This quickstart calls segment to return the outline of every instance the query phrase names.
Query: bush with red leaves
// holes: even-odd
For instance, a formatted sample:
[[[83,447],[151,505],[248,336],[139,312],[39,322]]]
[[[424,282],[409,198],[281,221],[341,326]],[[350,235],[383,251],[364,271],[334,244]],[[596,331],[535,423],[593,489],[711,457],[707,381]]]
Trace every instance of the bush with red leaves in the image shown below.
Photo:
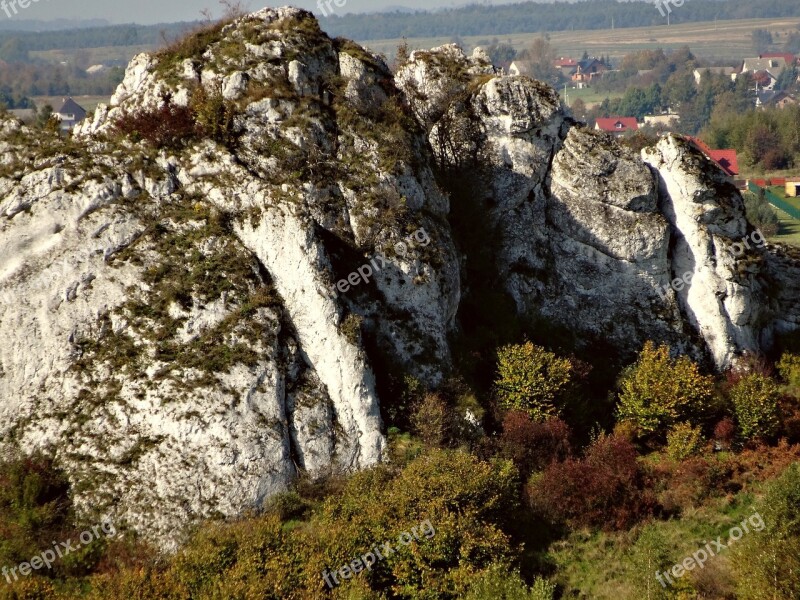
[[[543,473],[532,478],[528,486],[528,495],[532,508],[545,518],[555,523],[565,523],[573,528],[589,526],[607,529],[625,529],[635,522],[652,514],[657,504],[654,495],[647,488],[647,477],[637,461],[637,453],[632,443],[620,436],[603,434],[588,447],[583,458],[572,457],[562,462],[550,464]]]
[[[505,416],[502,426],[502,433],[498,441],[499,453],[504,457],[512,460],[525,478],[535,471],[542,470],[554,461],[566,459],[570,452],[570,428],[565,422],[557,418],[550,419],[544,422],[535,422],[525,411],[517,410],[511,410]]]
[[[159,108],[150,110],[142,110],[124,115],[116,119],[114,123],[114,129],[116,133],[129,137],[135,141],[142,140],[157,148],[178,149],[184,147],[186,143],[196,138],[199,132],[196,124],[196,120],[190,108],[176,105],[166,98]]]
[[[721,450],[730,450],[731,447],[736,436],[736,426],[734,422],[730,417],[727,417],[717,423],[714,430],[714,439],[719,445]]]

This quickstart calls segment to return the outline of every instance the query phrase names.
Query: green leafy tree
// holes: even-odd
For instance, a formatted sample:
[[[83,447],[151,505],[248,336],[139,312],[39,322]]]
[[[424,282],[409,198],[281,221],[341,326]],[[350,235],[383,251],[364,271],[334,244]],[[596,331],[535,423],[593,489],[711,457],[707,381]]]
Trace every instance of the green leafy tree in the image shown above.
[[[778,402],[780,398],[778,386],[773,379],[759,373],[752,373],[742,378],[734,384],[730,391],[730,397],[734,407],[736,417],[741,435],[747,440],[772,438],[777,432],[780,425]]]
[[[618,411],[620,420],[634,422],[641,437],[664,436],[667,430],[680,421],[697,422],[703,414],[705,407],[711,399],[713,390],[713,378],[701,374],[696,364],[685,356],[671,358],[667,345],[657,347],[648,340],[639,356],[637,362],[625,371],[620,381],[619,407]]]
[[[542,421],[559,415],[564,404],[565,396],[572,378],[573,366],[570,360],[561,358],[539,346],[527,342],[520,345],[509,345],[501,348],[498,352],[498,377],[495,383],[498,397],[504,408],[525,410],[534,420]]]
[[[796,390],[800,389],[800,355],[786,352],[782,355],[777,365],[778,371],[785,382],[789,385],[792,390]]]

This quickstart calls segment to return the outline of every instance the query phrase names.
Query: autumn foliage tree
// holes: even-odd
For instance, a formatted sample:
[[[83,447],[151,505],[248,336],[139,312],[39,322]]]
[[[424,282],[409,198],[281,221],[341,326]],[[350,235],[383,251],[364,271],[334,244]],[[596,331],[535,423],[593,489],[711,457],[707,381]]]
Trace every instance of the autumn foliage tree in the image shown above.
[[[700,419],[712,397],[713,387],[713,378],[701,374],[697,365],[685,356],[672,358],[666,344],[658,347],[648,341],[641,352],[636,363],[627,369],[621,376],[618,413],[620,420],[632,422],[638,430],[639,436],[645,438],[663,438],[671,427],[682,421],[694,423]]]
[[[562,411],[574,368],[570,360],[561,358],[539,346],[527,342],[520,345],[509,345],[501,348],[498,352],[498,376],[495,382],[498,399],[503,408],[525,410],[534,420],[541,421],[557,416]]]

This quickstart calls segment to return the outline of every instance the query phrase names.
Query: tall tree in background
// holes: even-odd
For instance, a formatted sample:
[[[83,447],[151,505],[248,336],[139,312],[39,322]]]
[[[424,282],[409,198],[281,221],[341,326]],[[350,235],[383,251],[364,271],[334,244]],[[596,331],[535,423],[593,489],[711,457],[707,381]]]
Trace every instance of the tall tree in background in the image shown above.
[[[528,75],[534,78],[551,84],[559,81],[559,73],[554,66],[554,62],[557,57],[556,49],[552,46],[549,40],[549,36],[545,35],[533,40],[531,44],[519,54],[520,58],[528,62]]]

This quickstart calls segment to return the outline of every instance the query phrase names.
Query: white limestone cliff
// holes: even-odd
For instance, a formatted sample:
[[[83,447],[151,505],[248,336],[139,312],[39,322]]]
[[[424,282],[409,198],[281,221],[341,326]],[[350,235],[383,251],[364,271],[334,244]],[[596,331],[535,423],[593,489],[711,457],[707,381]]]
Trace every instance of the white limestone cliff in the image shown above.
[[[386,458],[381,412],[392,399],[380,396],[390,376],[410,375],[434,388],[452,367],[451,341],[464,295],[481,286],[501,290],[513,301],[512,316],[486,306],[488,320],[504,317],[552,323],[572,332],[579,344],[599,340],[629,357],[651,338],[726,368],[745,351],[766,348],[773,333],[797,329],[795,258],[784,251],[757,250],[735,258],[729,248],[748,232],[739,195],[692,148],[672,137],[637,156],[604,135],[587,130],[565,115],[554,90],[529,78],[499,76],[480,51],[468,58],[455,46],[415,52],[393,78],[383,60],[351,42],[329,39],[306,11],[285,8],[260,10],[223,27],[198,56],[140,55],[132,61],[112,101],[77,129],[73,140],[44,139],[8,117],[0,125],[0,447],[51,453],[70,475],[79,508],[129,525],[166,546],[177,542],[185,526],[204,518],[237,515],[285,489],[300,471],[313,477],[368,467]],[[116,125],[140,114],[151,120],[169,107],[184,107],[201,120],[204,134],[156,149],[136,131],[119,132]],[[480,279],[464,277],[475,261],[471,247],[492,258]],[[368,280],[339,289],[337,282],[378,261]],[[678,291],[662,289],[688,269],[692,284]],[[780,283],[767,297],[759,282],[764,272]],[[474,228],[450,227],[471,210]],[[422,230],[429,243],[399,245]]]

